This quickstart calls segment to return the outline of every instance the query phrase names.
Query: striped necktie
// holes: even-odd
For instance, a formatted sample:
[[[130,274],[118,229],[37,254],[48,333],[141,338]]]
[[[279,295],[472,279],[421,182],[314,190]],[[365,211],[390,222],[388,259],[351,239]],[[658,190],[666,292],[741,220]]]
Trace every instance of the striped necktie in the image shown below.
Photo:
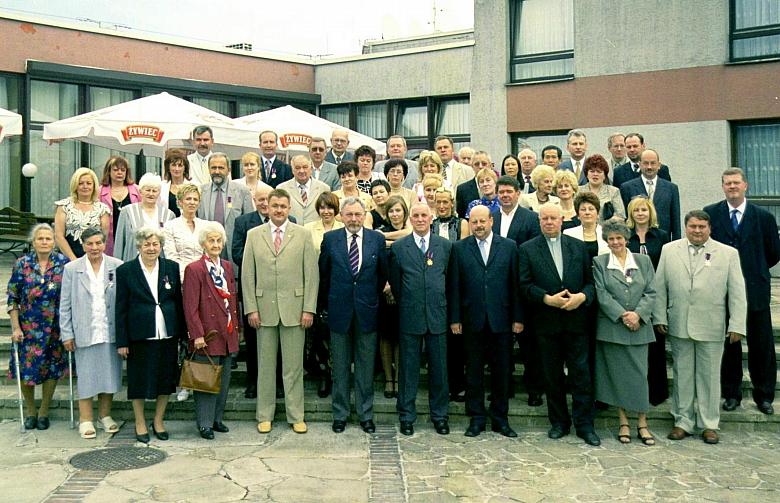
[[[358,274],[359,266],[359,252],[357,242],[358,234],[352,234],[352,238],[348,252],[348,256],[351,270],[353,276],[356,276]]]

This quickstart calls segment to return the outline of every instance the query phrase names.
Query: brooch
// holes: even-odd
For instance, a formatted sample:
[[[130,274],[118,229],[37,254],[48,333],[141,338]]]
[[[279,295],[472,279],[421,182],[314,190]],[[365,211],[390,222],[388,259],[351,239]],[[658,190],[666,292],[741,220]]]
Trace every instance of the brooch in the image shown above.
[[[171,288],[171,284],[169,280],[167,275],[166,275],[163,280],[165,289],[170,290]]]
[[[710,267],[711,265],[711,253],[705,253],[705,261],[704,263],[705,267]]]

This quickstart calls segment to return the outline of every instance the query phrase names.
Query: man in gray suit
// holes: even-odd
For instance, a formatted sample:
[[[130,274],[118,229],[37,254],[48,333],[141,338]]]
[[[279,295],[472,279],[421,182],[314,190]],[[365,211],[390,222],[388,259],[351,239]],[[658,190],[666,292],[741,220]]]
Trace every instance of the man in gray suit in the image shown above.
[[[251,193],[246,186],[236,183],[230,183],[229,177],[230,167],[230,161],[226,153],[216,152],[211,155],[208,163],[211,182],[200,186],[202,197],[197,213],[198,218],[219,222],[225,228],[227,240],[222,253],[223,258],[232,261],[232,241],[236,217],[255,211]]]
[[[417,202],[409,209],[413,233],[397,241],[391,246],[389,260],[389,279],[392,292],[399,306],[400,326],[399,342],[400,346],[399,390],[397,405],[400,419],[400,432],[406,436],[414,433],[413,424],[416,419],[416,399],[419,381],[421,350],[424,339],[428,355],[429,396],[430,416],[437,433],[444,435],[449,433],[448,418],[447,335],[447,280],[452,244],[447,240],[431,233],[432,214],[428,204]]]
[[[281,183],[278,188],[286,190],[290,196],[290,214],[300,226],[319,220],[316,204],[317,199],[322,193],[330,191],[330,187],[326,184],[313,178],[311,162],[305,155],[296,155],[290,160],[294,178]]]
[[[724,346],[724,334],[732,342],[740,341],[746,330],[747,305],[745,288],[738,251],[711,238],[710,216],[702,210],[694,210],[685,215],[685,229],[686,237],[664,245],[656,276],[657,298],[653,313],[653,322],[659,332],[669,337],[672,346],[674,379],[671,410],[675,425],[667,437],[672,440],[680,440],[692,434],[695,428],[701,428],[704,443],[715,444],[719,441],[717,431],[719,424],[721,387],[720,382],[720,364]],[[698,405],[698,415],[694,406],[694,400]]]
[[[386,148],[388,159],[376,162],[374,166],[373,171],[384,174],[384,167],[387,160],[394,159],[401,159],[405,161],[408,168],[408,172],[403,182],[403,187],[411,189],[418,180],[418,165],[417,161],[405,158],[407,150],[407,146],[405,138],[400,135],[394,135],[389,137],[386,143]]]
[[[312,177],[328,185],[331,191],[338,190],[341,186],[341,182],[336,169],[336,165],[325,160],[327,148],[325,139],[320,137],[312,137],[309,147],[309,153],[312,164]]]
[[[354,154],[347,151],[349,144],[349,129],[336,129],[332,131],[331,138],[331,148],[326,155],[325,160],[337,166],[343,161],[350,160],[354,160]]]

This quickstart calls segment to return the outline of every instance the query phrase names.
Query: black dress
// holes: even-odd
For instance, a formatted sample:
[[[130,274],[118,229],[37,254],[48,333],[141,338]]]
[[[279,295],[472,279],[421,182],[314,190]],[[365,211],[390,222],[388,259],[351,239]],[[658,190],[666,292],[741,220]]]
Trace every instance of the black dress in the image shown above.
[[[669,396],[667,372],[667,364],[665,343],[666,339],[665,335],[655,330],[656,341],[649,344],[648,349],[648,369],[647,376],[649,388],[649,402],[654,406],[663,403]],[[645,242],[641,243],[634,229],[626,247],[633,253],[641,253],[649,256],[655,269],[657,269],[663,245],[669,242],[669,234],[665,231],[658,228],[650,228],[645,235]]]
[[[380,301],[378,311],[378,320],[377,325],[380,338],[397,342],[399,339],[399,312],[397,304],[388,304],[384,295],[380,295]],[[383,232],[393,232],[399,230],[395,228],[388,222],[377,230]]]
[[[129,190],[128,193],[124,199],[120,201],[118,201],[112,198],[112,219],[113,223],[112,227],[115,231],[118,227],[118,222],[120,214],[122,208],[130,204],[131,204],[131,200]],[[115,235],[112,235],[112,240],[113,240]]]
[[[372,217],[372,229],[375,230],[386,228],[390,228],[389,232],[393,230],[391,225],[389,221],[382,217],[380,213],[375,209],[371,209],[370,213]]]

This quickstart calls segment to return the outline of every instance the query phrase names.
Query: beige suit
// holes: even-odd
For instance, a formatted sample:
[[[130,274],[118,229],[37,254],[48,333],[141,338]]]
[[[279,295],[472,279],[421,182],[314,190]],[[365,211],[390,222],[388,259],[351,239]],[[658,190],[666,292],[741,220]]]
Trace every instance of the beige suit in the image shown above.
[[[302,422],[304,418],[303,377],[303,357],[305,331],[300,325],[302,312],[315,313],[319,282],[318,257],[309,232],[301,226],[287,221],[280,249],[276,254],[270,222],[248,231],[241,270],[244,308],[246,314],[257,312],[260,317],[261,326],[257,338],[258,364],[258,396],[256,415],[258,422],[272,421],[275,413],[275,393],[277,352],[281,342],[285,405],[287,421],[292,424]]]
[[[673,369],[674,375],[672,413],[676,425],[690,434],[696,428],[718,430],[720,397],[720,367],[724,341],[728,331],[745,335],[747,306],[745,286],[737,250],[710,239],[695,256],[689,250],[689,241],[685,238],[666,244],[663,248],[656,276],[657,297],[653,315],[653,324],[667,326],[673,353]],[[694,409],[694,400],[698,401],[698,416]]]
[[[448,178],[453,194],[455,198],[458,185],[474,178],[475,176],[474,170],[469,166],[453,160],[451,163],[451,174]]]
[[[294,217],[298,224],[302,225],[319,220],[319,216],[317,212],[316,205],[317,198],[323,193],[330,191],[330,187],[325,183],[315,179],[310,179],[310,187],[307,193],[307,200],[305,204],[302,199],[299,183],[293,178],[278,185],[277,189],[283,189],[287,191],[291,198],[291,202],[290,215]]]

